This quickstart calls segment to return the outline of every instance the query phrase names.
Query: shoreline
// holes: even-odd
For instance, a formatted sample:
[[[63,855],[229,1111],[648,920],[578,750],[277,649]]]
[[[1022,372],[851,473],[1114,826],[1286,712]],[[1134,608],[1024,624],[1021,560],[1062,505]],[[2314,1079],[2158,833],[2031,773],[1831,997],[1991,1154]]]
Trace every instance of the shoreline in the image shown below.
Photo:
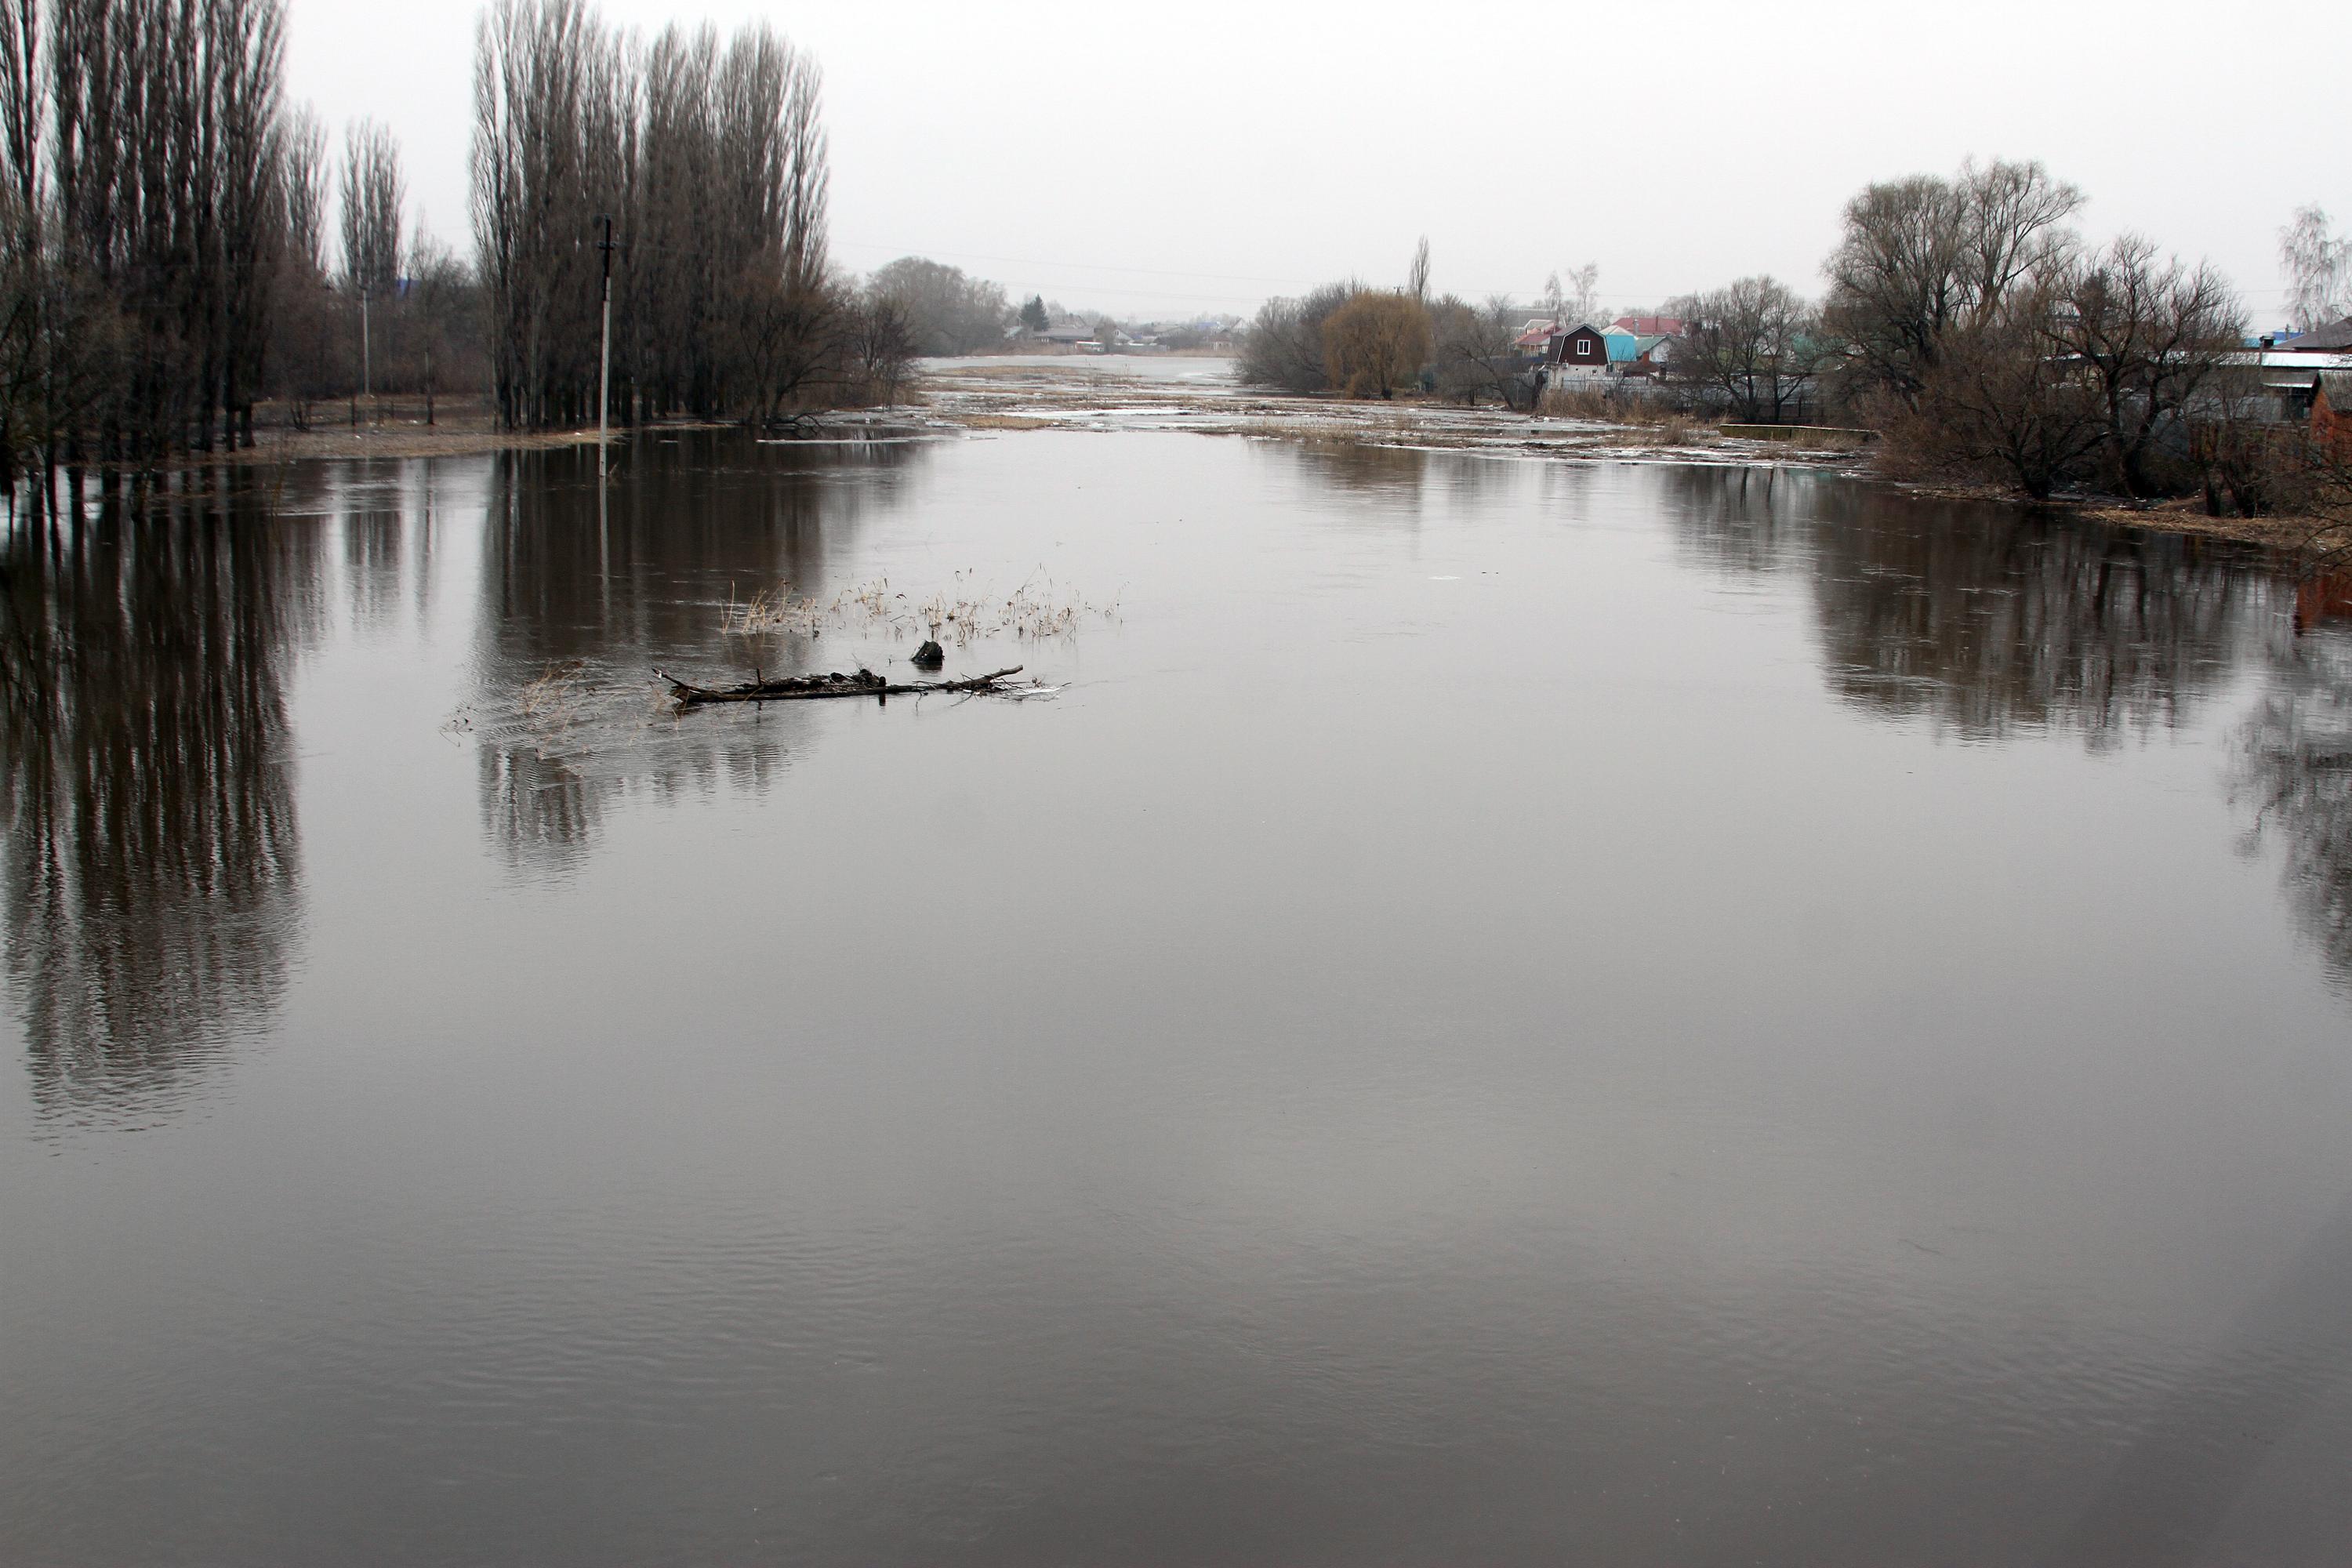
[[[808,440],[926,437],[1051,429],[1108,432],[1169,431],[1568,461],[1631,461],[1836,469],[1926,497],[2050,510],[2114,527],[2256,546],[2305,566],[2352,547],[2352,529],[2305,517],[2211,517],[2193,497],[2136,507],[2113,497],[2063,497],[2037,501],[1993,488],[1909,479],[1884,472],[1874,452],[1859,446],[1815,446],[1731,434],[1713,425],[1677,420],[1629,423],[1444,404],[1423,399],[1361,401],[1283,393],[1231,383],[1150,374],[1151,365],[1190,368],[1208,355],[1108,356],[1031,353],[1010,364],[933,361],[909,384],[910,401],[882,409],[830,411],[814,416]],[[173,468],[470,456],[594,446],[594,428],[528,432],[499,428],[474,400],[451,400],[446,417],[431,426],[400,414],[356,427],[321,422],[306,430],[278,425],[260,434],[254,447],[189,455]],[[718,422],[683,420],[615,428],[612,444],[625,448],[637,436],[739,427]]]

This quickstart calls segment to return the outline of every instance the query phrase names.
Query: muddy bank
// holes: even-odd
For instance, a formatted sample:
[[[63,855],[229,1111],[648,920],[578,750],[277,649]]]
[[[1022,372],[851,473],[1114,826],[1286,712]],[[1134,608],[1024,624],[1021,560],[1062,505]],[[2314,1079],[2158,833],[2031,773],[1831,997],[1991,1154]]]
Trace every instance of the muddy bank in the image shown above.
[[[2254,543],[2306,563],[2335,562],[2352,545],[2352,529],[2321,519],[2303,516],[2217,517],[2208,515],[2195,498],[2186,498],[2147,508],[2088,501],[2063,503],[2081,514],[2111,525]]]
[[[1879,474],[1874,475],[1911,494],[1957,500],[1993,501],[2063,513],[2115,527],[2257,545],[2294,563],[2336,564],[2352,547],[2352,527],[2305,515],[2277,515],[2254,518],[2208,515],[2200,499],[2193,496],[2137,506],[2115,496],[2060,497],[2036,502],[2000,487],[1958,485]]]

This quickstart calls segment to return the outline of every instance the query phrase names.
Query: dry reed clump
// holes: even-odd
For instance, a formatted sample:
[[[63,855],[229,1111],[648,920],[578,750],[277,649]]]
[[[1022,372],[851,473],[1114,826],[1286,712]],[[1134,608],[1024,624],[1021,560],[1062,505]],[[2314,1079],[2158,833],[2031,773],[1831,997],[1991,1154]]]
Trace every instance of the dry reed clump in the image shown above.
[[[1808,427],[1800,429],[1790,437],[1790,444],[1801,449],[1828,452],[1849,453],[1862,450],[1869,438],[1866,433],[1857,430]]]
[[[1596,388],[1552,388],[1546,392],[1539,412],[1549,416],[1593,420],[1628,426],[1653,427],[1675,432],[1675,440],[1683,439],[1699,426],[1689,413],[1665,401],[1644,395],[1616,395]]]
[[[537,753],[542,758],[582,750],[576,742],[596,711],[596,689],[584,661],[574,660],[550,666],[544,673],[523,687],[519,694],[518,707],[522,724]]]
[[[896,640],[916,633],[962,647],[987,637],[1007,635],[1022,642],[1071,638],[1087,618],[1117,619],[1118,604],[1097,605],[1034,573],[1007,595],[972,592],[971,572],[958,572],[951,585],[917,600],[882,578],[842,593],[828,604],[794,595],[787,584],[726,610],[722,629],[733,636],[756,637],[784,634],[817,638],[828,630],[887,633]]]

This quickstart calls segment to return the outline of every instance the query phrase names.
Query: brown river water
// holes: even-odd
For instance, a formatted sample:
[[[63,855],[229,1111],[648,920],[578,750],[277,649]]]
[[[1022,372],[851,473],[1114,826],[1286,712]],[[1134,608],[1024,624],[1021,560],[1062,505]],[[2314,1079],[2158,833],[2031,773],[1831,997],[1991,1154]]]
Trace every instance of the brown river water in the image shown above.
[[[0,541],[9,603],[0,1131],[0,1560],[12,1563],[2319,1563],[2343,1561],[2352,1509],[2352,627],[2295,624],[2294,582],[2239,550],[1903,494],[1826,471],[1553,460],[1164,433],[1025,431],[902,444],[774,446],[710,432],[624,449],[601,504],[590,450],[260,470]],[[1060,605],[1066,625],[950,641],[948,677],[1023,663],[1045,694],[668,710],[648,675],[907,668],[912,622],[854,612],[747,639],[725,617],[783,581],[824,605],[850,592]]]

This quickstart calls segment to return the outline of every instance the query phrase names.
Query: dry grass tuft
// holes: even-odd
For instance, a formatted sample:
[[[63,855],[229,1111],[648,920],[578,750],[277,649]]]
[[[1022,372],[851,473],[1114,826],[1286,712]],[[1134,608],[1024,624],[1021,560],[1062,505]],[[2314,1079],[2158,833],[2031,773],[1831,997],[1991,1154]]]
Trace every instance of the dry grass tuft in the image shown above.
[[[1676,432],[1674,440],[1685,439],[1698,426],[1689,414],[1656,398],[1641,395],[1612,395],[1601,388],[1551,388],[1546,394],[1539,412],[1549,416],[1591,420],[1627,426],[1671,429]]]
[[[963,647],[988,637],[1009,636],[1022,642],[1072,638],[1086,619],[1118,619],[1118,604],[1093,605],[1076,590],[1061,588],[1040,570],[1007,595],[975,591],[971,571],[956,573],[951,585],[919,599],[893,588],[887,579],[877,579],[841,594],[826,605],[793,594],[787,584],[726,610],[722,628],[730,635],[751,637],[786,634],[815,637],[829,630],[889,634],[896,640],[916,634]]]
[[[518,706],[522,723],[535,751],[542,759],[580,750],[579,737],[596,711],[596,688],[583,661],[575,660],[555,665],[520,689]]]

